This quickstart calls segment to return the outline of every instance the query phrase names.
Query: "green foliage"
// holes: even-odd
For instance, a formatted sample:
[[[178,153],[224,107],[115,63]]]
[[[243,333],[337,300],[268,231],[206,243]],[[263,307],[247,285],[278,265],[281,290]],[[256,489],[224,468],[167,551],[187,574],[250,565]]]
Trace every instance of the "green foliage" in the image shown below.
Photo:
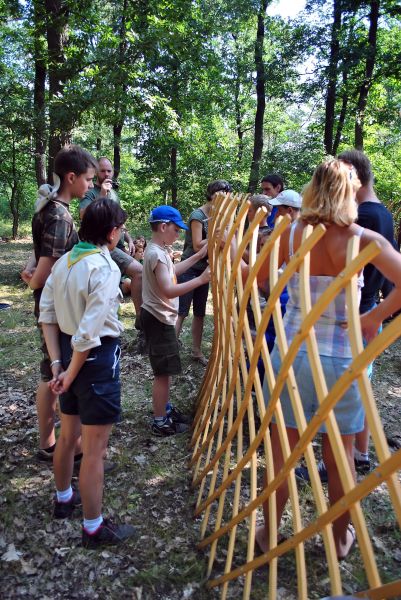
[[[252,154],[256,105],[254,51],[259,0],[199,0],[108,2],[74,0],[70,2],[62,64],[55,65],[66,78],[62,90],[49,101],[49,89],[45,88],[45,142],[49,135],[49,109],[59,127],[72,128],[70,138],[95,154],[113,157],[116,144],[121,150],[120,196],[134,230],[146,227],[146,217],[151,207],[174,199],[185,216],[203,200],[205,187],[210,180],[221,177],[230,180],[238,191],[246,191]],[[300,190],[323,155],[324,107],[332,21],[332,4],[318,0],[308,1],[304,12],[295,19],[266,16],[264,49],[266,106],[261,173],[276,171],[283,175],[287,185]],[[0,6],[8,17],[0,26],[0,138],[3,154],[0,166],[0,217],[11,218],[10,200],[22,221],[30,220],[35,196],[33,107],[34,59],[39,51],[47,72],[53,66],[49,58],[44,23],[33,20],[34,7],[44,7],[44,0],[23,3],[3,2]],[[399,66],[401,57],[400,14],[396,0],[382,0],[379,26],[376,67],[370,87],[365,119],[365,149],[374,164],[379,195],[397,211],[400,182],[401,90]],[[342,2],[342,20],[339,34],[340,54],[337,67],[335,128],[345,99],[347,104],[339,148],[353,146],[356,102],[368,48],[367,42],[369,2]],[[48,13],[46,23],[51,23],[55,16]]]

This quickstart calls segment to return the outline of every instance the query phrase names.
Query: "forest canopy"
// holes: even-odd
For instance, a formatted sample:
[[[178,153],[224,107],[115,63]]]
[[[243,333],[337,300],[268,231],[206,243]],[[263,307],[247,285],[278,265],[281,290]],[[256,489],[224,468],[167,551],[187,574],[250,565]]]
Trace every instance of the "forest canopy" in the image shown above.
[[[283,176],[286,186],[300,191],[323,156],[352,147],[363,149],[372,161],[378,195],[398,216],[401,181],[401,8],[398,1],[308,0],[301,12],[289,19],[271,12],[269,0],[117,0],[112,2],[93,0],[0,0],[0,139],[3,155],[0,165],[0,218],[12,223],[12,236],[17,237],[20,222],[30,220],[37,187],[52,177],[54,155],[65,143],[79,143],[97,156],[108,155],[114,163],[122,201],[133,223],[142,223],[151,207],[167,201],[186,214],[203,199],[207,182],[220,177],[229,180],[237,191],[255,191],[263,174],[275,171]]]

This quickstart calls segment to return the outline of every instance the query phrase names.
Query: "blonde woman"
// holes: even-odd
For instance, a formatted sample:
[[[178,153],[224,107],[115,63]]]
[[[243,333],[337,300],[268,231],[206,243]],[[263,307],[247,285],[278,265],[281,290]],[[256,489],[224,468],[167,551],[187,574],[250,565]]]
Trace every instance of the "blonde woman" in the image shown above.
[[[290,225],[281,238],[279,254],[279,264],[288,263],[300,245],[303,231],[308,224],[315,226],[322,222],[326,227],[326,233],[310,252],[310,285],[313,304],[337,275],[343,270],[346,262],[347,243],[352,236],[359,236],[361,250],[374,240],[380,245],[381,253],[371,262],[396,286],[387,298],[372,311],[361,316],[363,336],[368,342],[375,336],[383,320],[401,306],[401,256],[382,235],[356,225],[357,211],[355,196],[360,184],[354,168],[336,159],[329,159],[318,167],[304,193],[300,219]],[[315,325],[315,329],[322,365],[329,390],[352,362],[351,348],[345,325],[347,318],[345,295],[344,289],[325,311]],[[357,385],[354,383],[339,401],[334,410],[351,471],[355,477],[353,453],[354,436],[364,427],[364,412]],[[316,411],[318,403],[305,344],[300,349],[293,365],[306,418],[309,422]],[[321,429],[323,458],[327,467],[329,500],[332,505],[344,494],[325,425]],[[287,339],[291,342],[302,321],[299,299],[299,274],[295,273],[288,285],[289,300],[284,321]],[[332,523],[337,555],[340,560],[346,557],[355,541],[348,511]],[[294,448],[299,436],[286,385],[280,396],[290,447]],[[275,472],[279,472],[284,462],[276,424],[273,422],[271,430]],[[268,503],[264,506],[265,524],[257,529],[256,541],[264,552],[268,549],[269,524],[268,519]],[[289,495],[287,482],[276,491],[278,527]],[[272,351],[273,368],[277,374],[281,363],[277,346]],[[267,280],[269,267],[267,261],[258,276],[258,283]],[[265,396],[267,403],[270,398],[266,387]]]

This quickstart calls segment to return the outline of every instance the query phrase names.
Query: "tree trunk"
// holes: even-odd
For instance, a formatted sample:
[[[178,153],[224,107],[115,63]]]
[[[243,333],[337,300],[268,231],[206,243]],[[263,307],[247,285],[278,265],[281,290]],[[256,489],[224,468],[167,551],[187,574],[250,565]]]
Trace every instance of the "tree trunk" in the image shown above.
[[[375,64],[377,47],[377,34],[380,4],[380,0],[371,0],[370,5],[369,25],[368,44],[366,59],[364,78],[359,89],[359,93],[356,110],[355,131],[355,148],[359,150],[363,150],[363,145],[365,114],[369,91],[372,84],[373,73]]]
[[[20,199],[19,180],[16,165],[16,152],[17,152],[15,139],[13,136],[12,145],[12,164],[11,169],[12,179],[11,190],[10,205],[10,209],[12,216],[13,221],[12,226],[12,239],[16,239],[18,234],[19,218],[19,209]]]
[[[121,167],[121,139],[122,131],[125,119],[126,109],[126,95],[127,85],[124,83],[116,83],[115,88],[114,120],[113,127],[113,132],[114,152],[113,156],[114,176],[117,180]],[[122,8],[121,21],[119,32],[119,38],[120,40],[118,50],[118,68],[121,68],[125,64],[127,48],[126,28],[126,24],[128,1],[124,0]]]
[[[347,112],[349,98],[348,97],[347,82],[348,78],[347,73],[344,69],[343,74],[343,89],[341,110],[337,124],[335,139],[334,139],[332,151],[334,157],[337,153],[338,149],[341,139],[342,132]]]
[[[255,116],[254,133],[254,143],[248,188],[248,192],[252,193],[256,190],[259,180],[259,169],[263,148],[263,126],[266,100],[265,99],[265,73],[263,55],[265,28],[265,17],[268,4],[268,0],[261,0],[261,3],[258,15],[258,23],[254,57],[255,55],[256,81],[257,107]]]
[[[341,0],[334,0],[333,9],[333,18],[331,38],[330,49],[330,57],[328,69],[328,81],[325,108],[325,118],[324,145],[326,153],[333,154],[333,135],[335,116],[336,95],[337,83],[337,73],[340,47],[339,38],[341,27],[341,19],[342,15],[341,6]]]
[[[72,117],[62,99],[64,87],[67,77],[65,66],[64,48],[66,43],[68,18],[68,4],[63,0],[44,0],[47,14],[47,37],[49,65],[48,69],[49,79],[49,148],[48,171],[48,180],[52,183],[55,157],[61,148],[71,141]]]
[[[171,202],[173,207],[177,208],[178,187],[177,184],[177,147],[173,146],[170,153],[170,165],[171,187]]]
[[[34,0],[34,66],[35,70],[34,81],[34,95],[33,102],[34,124],[34,150],[35,172],[38,187],[46,182],[46,127],[45,104],[46,60],[46,51],[42,40],[46,32],[45,21],[45,9],[42,0]]]
[[[114,178],[117,179],[121,168],[121,137],[123,125],[122,123],[113,125],[113,141],[114,149],[113,158],[114,174]]]

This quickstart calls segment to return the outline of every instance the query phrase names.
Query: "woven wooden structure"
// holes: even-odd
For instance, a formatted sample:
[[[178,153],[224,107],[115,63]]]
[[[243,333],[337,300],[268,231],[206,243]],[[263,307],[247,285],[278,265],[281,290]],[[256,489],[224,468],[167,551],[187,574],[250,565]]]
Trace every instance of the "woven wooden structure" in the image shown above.
[[[360,329],[356,283],[356,275],[379,251],[373,243],[360,252],[358,238],[350,240],[345,269],[331,284],[315,305],[311,306],[309,282],[309,252],[324,233],[324,226],[305,228],[303,243],[279,277],[277,261],[280,236],[289,223],[281,219],[257,258],[256,251],[258,227],[264,215],[261,208],[244,234],[244,226],[249,203],[245,197],[221,195],[215,200],[209,230],[209,257],[213,274],[214,338],[211,356],[200,392],[192,443],[193,486],[198,492],[195,515],[202,518],[200,547],[209,553],[208,575],[210,587],[220,586],[222,599],[228,596],[231,581],[243,587],[243,598],[253,598],[254,570],[265,564],[266,598],[275,599],[280,585],[278,564],[291,551],[298,599],[309,598],[308,581],[309,577],[308,550],[317,533],[323,539],[318,562],[327,562],[327,578],[332,596],[343,594],[342,574],[335,551],[331,523],[349,509],[356,532],[361,568],[365,573],[363,587],[352,591],[359,597],[380,598],[401,597],[401,579],[383,582],[361,504],[363,499],[384,482],[395,521],[401,526],[401,490],[397,472],[401,466],[401,450],[390,454],[366,371],[368,364],[401,334],[401,315],[364,349]],[[378,468],[354,485],[332,409],[354,379],[358,382],[379,464]],[[326,307],[345,286],[349,318],[348,328],[354,360],[351,368],[329,390],[322,371],[313,326]],[[284,480],[288,480],[290,493],[290,537],[278,544],[276,532],[270,531],[269,552],[255,558],[255,535],[256,519],[261,517],[261,503],[269,501],[270,522],[275,522],[275,490]],[[317,471],[317,460],[312,442],[322,422],[326,423],[329,437],[338,466],[345,496],[333,506],[328,505]],[[319,411],[308,424],[305,419],[296,381],[291,365],[303,340],[306,344],[320,406]],[[280,294],[295,270],[300,271],[303,325],[289,347],[285,336],[279,300]],[[285,382],[289,383],[301,440],[290,454],[279,398]],[[303,456],[309,469],[315,514],[305,520],[294,470]],[[273,316],[283,367],[275,379],[264,335],[271,314]],[[256,276],[261,264],[270,259],[270,296],[262,314],[259,308]],[[269,426],[274,413],[285,460],[284,469],[274,474]],[[260,355],[263,361],[271,400],[266,411],[257,365]],[[244,286],[241,278],[240,259],[247,246],[250,250],[250,273]],[[257,328],[256,338],[252,339],[246,309],[251,299]],[[230,254],[230,245],[235,236],[239,250],[233,260]],[[262,471],[266,472],[267,488],[261,487]]]

